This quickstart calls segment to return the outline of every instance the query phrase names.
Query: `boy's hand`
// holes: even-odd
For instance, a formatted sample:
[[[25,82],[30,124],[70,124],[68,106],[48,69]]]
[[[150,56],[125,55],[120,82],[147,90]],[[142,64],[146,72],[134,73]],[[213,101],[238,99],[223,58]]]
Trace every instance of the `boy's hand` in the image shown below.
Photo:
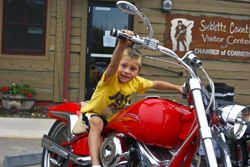
[[[121,59],[122,59],[124,50],[126,49],[126,47],[132,44],[132,42],[128,40],[123,40],[119,39],[118,42],[118,43],[114,51],[110,62],[106,70],[106,72],[105,79],[103,80],[107,80],[110,77],[114,75],[117,71],[119,67]],[[121,30],[125,33],[130,36],[133,36],[134,34],[134,32],[129,30]]]
[[[129,46],[133,44],[134,43],[129,40],[125,40],[119,39],[119,44],[126,45],[124,46]],[[122,30],[122,32],[123,32],[129,35],[129,36],[133,36],[134,34],[134,32],[129,30]]]

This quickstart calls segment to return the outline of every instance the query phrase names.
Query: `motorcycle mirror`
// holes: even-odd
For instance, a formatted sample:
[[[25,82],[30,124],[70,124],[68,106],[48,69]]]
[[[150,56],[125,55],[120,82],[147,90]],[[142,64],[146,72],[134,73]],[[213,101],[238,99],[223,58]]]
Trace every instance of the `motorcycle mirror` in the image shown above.
[[[116,4],[116,5],[121,11],[131,15],[137,15],[138,13],[138,9],[132,4],[126,1],[118,1]]]
[[[137,9],[137,7],[130,3],[126,1],[118,1],[116,4],[116,5],[121,11],[130,15],[136,15],[140,17],[143,21],[147,28],[148,32],[148,38],[152,38],[153,36],[153,29],[151,24],[147,17]]]

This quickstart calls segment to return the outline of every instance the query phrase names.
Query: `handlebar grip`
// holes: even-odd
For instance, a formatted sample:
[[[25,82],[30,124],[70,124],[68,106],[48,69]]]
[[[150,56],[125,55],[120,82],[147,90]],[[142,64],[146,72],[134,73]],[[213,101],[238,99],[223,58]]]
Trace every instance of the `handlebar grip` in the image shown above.
[[[114,28],[113,28],[110,33],[110,35],[118,38],[124,40],[129,40],[133,37],[121,31]]]
[[[133,36],[127,34],[122,31],[118,30],[114,28],[110,31],[110,35],[118,38],[123,40],[127,40],[132,41],[132,42],[142,46],[146,48],[152,49],[153,50],[157,50],[158,48],[159,41],[152,38],[148,39],[150,38],[141,38],[137,35],[133,35]]]

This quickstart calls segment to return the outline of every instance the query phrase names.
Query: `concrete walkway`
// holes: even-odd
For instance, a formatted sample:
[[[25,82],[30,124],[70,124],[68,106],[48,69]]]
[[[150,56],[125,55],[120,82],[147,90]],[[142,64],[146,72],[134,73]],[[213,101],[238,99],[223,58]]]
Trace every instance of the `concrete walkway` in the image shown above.
[[[48,134],[49,131],[51,127],[55,121],[54,119],[46,119],[26,118],[22,118],[4,117],[0,117],[0,138],[13,138],[40,139],[42,138],[43,134]]]

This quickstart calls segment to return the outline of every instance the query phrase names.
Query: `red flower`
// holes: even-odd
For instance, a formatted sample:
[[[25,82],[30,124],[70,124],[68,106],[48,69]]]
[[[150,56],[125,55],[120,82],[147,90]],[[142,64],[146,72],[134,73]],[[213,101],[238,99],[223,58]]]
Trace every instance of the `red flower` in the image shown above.
[[[28,96],[26,97],[32,98],[34,96],[30,93],[26,95]]]
[[[0,90],[0,92],[7,93],[8,92],[10,88],[8,87],[2,87]]]
[[[31,87],[29,86],[31,85],[26,84],[12,83],[11,86],[5,86],[0,88],[0,93],[4,95],[10,95],[14,96],[18,95],[26,97],[33,98],[36,94],[36,89]]]

